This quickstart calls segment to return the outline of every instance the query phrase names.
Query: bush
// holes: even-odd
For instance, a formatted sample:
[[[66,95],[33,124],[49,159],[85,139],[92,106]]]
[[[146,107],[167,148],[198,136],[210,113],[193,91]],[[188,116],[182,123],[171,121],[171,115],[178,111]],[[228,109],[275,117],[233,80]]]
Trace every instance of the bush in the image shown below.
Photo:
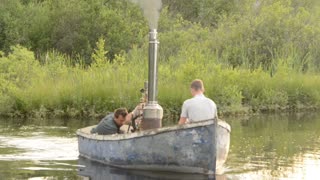
[[[10,46],[20,44],[33,50],[39,58],[44,53],[49,50],[55,49],[74,58],[80,56],[85,59],[87,64],[91,63],[91,54],[99,37],[103,36],[106,40],[106,48],[108,51],[108,57],[113,59],[115,55],[123,51],[127,51],[134,45],[141,45],[143,38],[147,31],[146,23],[139,8],[126,1],[118,1],[114,0],[110,1],[101,0],[93,1],[77,1],[73,0],[45,1],[32,0],[23,3],[17,0],[1,2],[0,9],[0,25],[4,25],[0,27],[0,50],[8,51]]]

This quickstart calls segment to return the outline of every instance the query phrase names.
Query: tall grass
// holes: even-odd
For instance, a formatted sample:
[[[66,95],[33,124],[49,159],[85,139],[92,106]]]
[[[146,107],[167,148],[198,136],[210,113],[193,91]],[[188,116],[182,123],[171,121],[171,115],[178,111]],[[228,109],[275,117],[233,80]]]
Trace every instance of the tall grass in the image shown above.
[[[13,61],[7,61],[7,68],[11,68],[11,72],[2,73],[2,81],[8,81],[3,75],[8,74],[17,81],[10,81],[11,86],[1,86],[0,106],[1,115],[46,117],[50,116],[77,117],[94,117],[102,115],[119,107],[125,107],[132,109],[139,101],[139,89],[143,87],[143,83],[147,78],[147,60],[144,56],[145,52],[140,49],[134,48],[129,54],[118,56],[113,63],[106,61],[87,67],[78,64],[74,66],[68,65],[67,58],[58,53],[49,53],[45,64],[41,65],[31,56],[27,59],[11,59],[15,57],[22,57],[31,52],[21,47],[16,47],[10,55],[1,58],[1,63],[5,57]],[[320,104],[320,76],[309,73],[297,73],[296,71],[288,70],[285,66],[279,67],[276,75],[272,76],[261,68],[253,71],[247,69],[227,67],[214,63],[199,63],[198,61],[206,61],[205,57],[201,58],[202,54],[196,50],[187,55],[190,58],[179,64],[175,61],[161,62],[159,66],[159,103],[164,107],[166,118],[174,118],[179,115],[181,105],[185,99],[190,98],[189,83],[195,78],[200,78],[204,80],[207,97],[211,98],[217,103],[220,113],[245,113],[274,110],[297,110],[305,108],[317,108]],[[18,71],[29,79],[22,82],[18,81]],[[31,69],[29,63],[33,64]],[[175,58],[180,59],[179,55]]]

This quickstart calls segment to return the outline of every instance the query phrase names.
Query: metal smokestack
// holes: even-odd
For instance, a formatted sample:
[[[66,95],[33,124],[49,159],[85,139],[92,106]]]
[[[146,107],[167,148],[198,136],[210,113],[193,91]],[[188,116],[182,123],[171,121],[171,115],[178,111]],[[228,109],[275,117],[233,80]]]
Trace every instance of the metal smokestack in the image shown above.
[[[156,104],[157,102],[157,73],[158,69],[157,62],[157,53],[159,42],[157,39],[157,33],[156,29],[152,29],[149,33],[149,64],[148,83],[149,81],[148,88],[148,103],[152,104]]]
[[[158,104],[157,100],[158,88],[157,84],[158,82],[158,66],[157,62],[158,48],[159,42],[157,38],[157,30],[155,29],[151,29],[149,33],[149,59],[148,86],[148,101],[143,111],[143,120],[141,124],[141,128],[144,130],[149,129],[159,128],[162,127],[162,123],[163,111],[162,107]]]

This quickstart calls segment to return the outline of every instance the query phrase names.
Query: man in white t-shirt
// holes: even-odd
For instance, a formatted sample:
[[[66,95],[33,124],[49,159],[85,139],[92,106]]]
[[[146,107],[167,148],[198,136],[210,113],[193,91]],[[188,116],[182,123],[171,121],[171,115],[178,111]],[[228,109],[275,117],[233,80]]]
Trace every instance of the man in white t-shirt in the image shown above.
[[[191,84],[191,92],[192,96],[194,97],[183,102],[182,110],[179,122],[180,126],[182,124],[195,122],[205,120],[213,119],[217,117],[217,108],[215,103],[210,99],[205,96],[204,95],[204,86],[202,80],[196,79]]]

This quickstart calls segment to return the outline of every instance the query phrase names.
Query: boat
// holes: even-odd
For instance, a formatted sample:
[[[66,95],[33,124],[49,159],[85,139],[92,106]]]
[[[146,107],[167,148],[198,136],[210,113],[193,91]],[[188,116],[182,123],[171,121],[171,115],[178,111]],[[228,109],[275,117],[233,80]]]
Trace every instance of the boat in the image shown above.
[[[94,126],[87,127],[77,130],[79,150],[80,156],[88,159],[94,161],[115,167],[138,170],[177,172],[182,173],[217,174],[222,169],[228,154],[230,142],[230,134],[231,130],[230,125],[223,121],[219,120],[216,127],[213,119],[187,124],[146,130],[123,134],[104,135],[92,134],[89,132]]]

